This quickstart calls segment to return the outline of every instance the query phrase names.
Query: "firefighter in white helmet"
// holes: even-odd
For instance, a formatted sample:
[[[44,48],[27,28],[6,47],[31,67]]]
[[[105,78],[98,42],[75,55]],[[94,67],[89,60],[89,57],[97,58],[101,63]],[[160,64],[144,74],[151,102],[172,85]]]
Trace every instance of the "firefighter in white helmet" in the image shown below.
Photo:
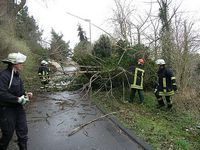
[[[32,97],[33,94],[30,92],[25,92],[22,80],[19,73],[22,68],[22,64],[26,61],[26,56],[21,53],[17,52],[19,53],[10,53],[6,59],[5,59],[1,61],[7,64],[7,69],[1,71],[0,76],[0,126],[2,134],[1,133],[0,144],[0,150],[6,150],[12,137],[14,132],[16,133],[18,140],[18,145],[20,150],[27,150],[27,142],[28,138],[27,136],[28,132],[26,116],[25,111],[23,107],[23,105],[27,104]]]
[[[156,64],[160,66],[159,67],[157,74],[158,76],[158,84],[156,89],[155,90],[155,95],[157,99],[158,103],[158,108],[165,106],[165,103],[163,98],[164,96],[167,104],[167,109],[170,110],[171,110],[172,106],[172,95],[174,95],[177,90],[177,87],[175,77],[173,74],[172,70],[168,68],[166,68],[166,64],[164,60],[162,59],[158,59],[157,61],[156,59]]]
[[[50,70],[47,65],[48,65],[48,62],[44,60],[43,61],[42,59],[41,64],[38,70],[38,75],[41,81],[42,87],[40,88],[46,88],[44,89],[48,88],[48,84],[50,80],[50,75],[49,77]]]

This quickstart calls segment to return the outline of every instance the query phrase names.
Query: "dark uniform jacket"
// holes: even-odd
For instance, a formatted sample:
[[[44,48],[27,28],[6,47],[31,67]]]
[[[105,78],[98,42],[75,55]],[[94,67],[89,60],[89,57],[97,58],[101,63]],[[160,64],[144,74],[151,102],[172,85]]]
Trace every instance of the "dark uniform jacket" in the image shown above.
[[[161,96],[169,96],[174,95],[174,91],[176,91],[177,90],[176,81],[171,69],[165,68],[161,69],[159,69],[157,73],[158,77],[158,88],[157,86],[158,94]]]
[[[15,72],[13,76],[12,83],[9,89],[9,85],[11,78],[12,68],[8,68],[0,72],[0,105],[7,106],[20,106],[22,105],[17,102],[19,96],[25,95],[25,92],[22,80],[21,79],[18,72]]]

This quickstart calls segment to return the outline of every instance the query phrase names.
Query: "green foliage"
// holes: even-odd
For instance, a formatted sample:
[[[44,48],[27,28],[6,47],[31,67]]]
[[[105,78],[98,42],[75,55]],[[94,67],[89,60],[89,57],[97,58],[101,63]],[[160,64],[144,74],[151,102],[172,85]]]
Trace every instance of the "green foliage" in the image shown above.
[[[52,39],[51,37],[51,42],[50,47],[51,45],[50,52],[50,58],[51,58],[57,61],[61,61],[66,60],[69,55],[70,55],[69,42],[67,43],[61,38],[63,38],[63,34],[60,34],[60,35],[57,33],[52,29],[51,33]]]
[[[38,26],[34,18],[29,16],[28,11],[28,7],[26,6],[17,14],[16,23],[16,37],[20,39],[20,40],[24,40],[34,53],[37,49],[41,49],[41,45],[38,43],[41,41],[42,31],[40,31]]]
[[[3,59],[7,57],[8,53],[12,52],[16,52],[20,51],[23,52],[27,50],[27,51],[30,50],[29,47],[27,47],[26,43],[24,41],[16,39],[13,33],[12,28],[11,30],[5,27],[0,26],[0,51],[2,55],[1,54],[0,59]]]
[[[185,150],[189,150],[189,146],[190,144],[184,139],[180,139],[176,141],[178,142],[175,143],[175,148],[178,149]]]
[[[104,42],[110,40],[104,40],[109,38],[108,37],[102,36],[99,40],[94,47],[94,51],[96,51],[95,55],[92,55],[86,52],[82,52],[85,50],[84,45],[85,44],[80,42],[80,49],[83,48],[81,53],[76,50],[73,59],[74,60],[79,64],[83,66],[100,66],[101,68],[101,72],[99,72],[99,78],[95,80],[92,84],[92,87],[95,89],[100,87],[104,87],[101,89],[108,90],[112,88],[119,87],[123,85],[127,87],[129,86],[129,83],[128,76],[130,76],[127,72],[122,70],[123,69],[128,70],[131,65],[137,65],[137,61],[140,57],[145,59],[145,72],[146,70],[144,81],[144,88],[148,90],[153,90],[151,89],[155,88],[156,74],[157,69],[154,62],[149,59],[148,47],[141,45],[129,46],[129,44],[120,40],[116,43],[120,44],[120,46],[110,47],[109,51],[113,51],[112,55],[110,54],[109,53],[110,57],[106,57],[102,58],[102,57],[108,55],[103,52],[104,48],[101,48],[101,44],[105,46],[106,47]],[[93,75],[91,74],[87,74],[87,77],[89,78]],[[101,59],[95,56],[99,56]],[[110,49],[111,47],[113,49],[111,50]],[[97,47],[99,48],[97,51]]]
[[[110,58],[106,58],[103,64],[100,74],[101,78],[98,78],[100,79],[94,82],[99,82],[100,83],[96,85],[96,88],[99,88],[99,86],[105,86],[105,88],[103,89],[110,90],[111,88],[120,87],[124,84],[127,85],[128,81],[127,83],[126,73],[121,73],[123,72],[121,68],[118,65],[118,59],[115,57],[108,57]],[[92,84],[95,85],[94,83]]]
[[[121,59],[119,66],[124,68],[124,69],[128,70],[131,65],[137,66],[137,60],[141,58],[144,58],[145,62],[144,67],[145,72],[144,81],[144,89],[147,90],[152,90],[156,85],[157,76],[156,71],[157,73],[157,68],[155,64],[149,57],[149,48],[143,45],[137,45],[125,47],[125,46],[130,45],[121,40],[116,43],[121,45],[120,46],[116,46],[115,52],[117,52],[118,56],[117,54],[118,61]],[[128,81],[125,79],[126,77],[125,75],[123,81]],[[118,63],[114,59],[115,63]]]
[[[22,71],[21,74],[24,81],[25,88],[28,90],[32,90],[36,89],[35,87],[39,84],[39,80],[37,78],[37,64],[36,59],[37,61],[38,56],[32,53],[25,43],[25,42],[19,40],[13,37],[10,37],[8,34],[1,32],[0,35],[4,34],[4,40],[0,40],[0,45],[2,44],[1,50],[3,51],[3,55],[0,56],[0,58],[1,60],[7,57],[8,54],[12,52],[20,52],[26,55],[27,57],[27,59],[23,66],[24,66]],[[5,64],[1,63],[1,69],[3,69],[7,67]]]
[[[189,112],[179,112],[174,109],[170,112],[156,109],[156,105],[155,96],[151,93],[145,93],[145,101],[144,105],[138,104],[136,98],[134,104],[126,103],[121,99],[123,93],[128,94],[124,96],[129,98],[129,92],[124,92],[118,89],[112,90],[112,95],[108,93],[104,92],[99,93],[92,98],[99,107],[104,109],[108,113],[113,111],[117,111],[116,117],[123,125],[131,130],[139,137],[143,139],[152,146],[152,149],[158,149],[167,150],[171,149],[180,150],[200,149],[199,134],[200,132],[195,127],[199,117],[195,116],[198,114],[192,114]]]
[[[103,59],[103,58],[110,57],[112,53],[112,45],[110,40],[108,36],[104,35],[101,35],[99,39],[97,39],[99,40],[95,42],[93,49],[93,53],[94,55]]]
[[[110,56],[112,57],[109,57],[105,59],[104,60],[102,67],[103,67],[103,71],[105,72],[110,70],[110,71],[114,70],[118,68],[118,63],[117,65],[118,61],[118,58],[114,57]]]
[[[73,79],[71,83],[68,85],[67,90],[70,91],[75,91],[80,89],[84,86],[83,85],[89,82],[89,80],[85,75],[81,75],[81,76],[76,77],[78,78]]]
[[[39,79],[37,71],[38,71],[38,55],[33,53],[29,50],[28,49],[28,52],[26,48],[26,52],[23,53],[27,55],[27,60],[24,64],[23,67],[24,65],[22,72],[21,72],[23,79],[25,83],[25,88],[27,91],[31,91],[35,92],[38,88],[40,85],[40,79]]]
[[[145,73],[144,78],[144,89],[149,91],[150,89],[151,91],[154,90],[157,85],[157,68],[158,70],[157,66],[154,61],[153,61],[149,59],[147,59],[144,66]]]
[[[7,57],[7,55],[9,52],[9,50],[14,49],[14,42],[15,44],[14,39],[14,37],[11,32],[8,32],[4,30],[7,29],[1,26],[0,27],[0,51],[1,53],[0,58],[1,60],[6,57]]]
[[[168,7],[169,3],[167,1],[161,0],[160,3],[159,13],[159,17],[161,20],[163,27],[162,26],[162,31],[169,31],[169,26],[170,22],[168,21],[169,13],[169,5]]]
[[[82,41],[78,43],[74,48],[74,53],[75,57],[78,57],[84,55],[91,54],[91,47],[90,42],[86,41]]]
[[[116,46],[115,51],[119,52],[118,53],[117,57],[121,59],[119,63],[119,65],[127,69],[131,65],[135,65],[137,64],[137,60],[141,58],[144,58],[145,62],[146,63],[149,58],[149,48],[143,45],[139,45],[129,46],[129,45],[125,43],[124,45],[127,45],[127,47],[123,47],[123,49],[121,49],[121,52],[118,47],[119,47],[121,46]],[[123,50],[123,54],[122,52]]]
[[[195,70],[198,75],[200,75],[200,61],[199,63],[198,61],[197,66]]]
[[[117,41],[116,45],[114,47],[114,53],[118,54],[116,55],[118,56],[120,56],[118,57],[122,56],[125,51],[129,46],[129,43],[121,39],[118,41]]]
[[[28,45],[26,39],[16,37],[16,32],[20,32],[18,31],[15,32],[14,28],[10,28],[10,25],[5,22],[2,24],[0,26],[0,51],[2,55],[0,56],[0,60],[1,60],[7,57],[9,53],[14,52],[20,52],[26,55],[27,57],[27,59],[23,66],[24,66],[22,71],[21,74],[22,77],[24,81],[24,83],[26,90],[30,90],[33,92],[38,88],[37,85],[38,85],[40,81],[38,79],[37,72],[38,66],[37,62],[38,58],[38,55],[34,54],[31,50],[30,45]],[[1,63],[0,64],[1,70],[7,67],[5,64]],[[19,27],[18,25],[17,30],[24,31],[23,26]],[[24,19],[21,23],[23,24],[23,21],[25,21]],[[15,25],[11,26],[14,27],[14,26]]]
[[[101,63],[101,61],[96,59],[95,57],[90,54],[86,53],[81,53],[83,54],[79,53],[81,54],[77,54],[72,57],[72,59],[80,65],[85,66],[99,66]]]

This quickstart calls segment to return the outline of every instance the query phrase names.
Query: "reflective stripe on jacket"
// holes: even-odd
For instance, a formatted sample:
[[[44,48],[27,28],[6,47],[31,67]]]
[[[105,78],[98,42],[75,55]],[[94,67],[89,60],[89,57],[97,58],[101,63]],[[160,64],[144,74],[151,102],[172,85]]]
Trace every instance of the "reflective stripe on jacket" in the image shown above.
[[[49,80],[49,75],[50,69],[48,67],[44,66],[40,66],[38,71],[38,75],[40,78],[40,79],[44,81]]]
[[[158,94],[161,96],[171,96],[175,94],[174,91],[174,90],[176,87],[176,80],[174,76],[173,75],[172,71],[169,69],[165,68],[163,69],[158,71],[158,84],[159,82],[158,89]]]
[[[143,80],[144,72],[146,72],[142,69],[138,67],[136,68],[135,69],[133,76],[133,83],[131,84],[131,88],[139,89],[143,89]]]

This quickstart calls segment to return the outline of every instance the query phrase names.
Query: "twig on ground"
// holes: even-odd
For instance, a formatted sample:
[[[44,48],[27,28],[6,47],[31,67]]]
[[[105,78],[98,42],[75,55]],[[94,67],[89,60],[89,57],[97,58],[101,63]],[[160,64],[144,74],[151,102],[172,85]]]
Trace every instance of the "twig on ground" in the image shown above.
[[[64,120],[58,124],[56,125],[58,126],[64,123]]]
[[[116,114],[116,112],[112,112],[107,114],[94,119],[95,120],[92,120],[84,124],[83,124],[80,126],[72,130],[72,132],[67,135],[70,136],[71,136],[76,133],[83,128],[88,125],[98,120],[106,117],[113,114]]]

